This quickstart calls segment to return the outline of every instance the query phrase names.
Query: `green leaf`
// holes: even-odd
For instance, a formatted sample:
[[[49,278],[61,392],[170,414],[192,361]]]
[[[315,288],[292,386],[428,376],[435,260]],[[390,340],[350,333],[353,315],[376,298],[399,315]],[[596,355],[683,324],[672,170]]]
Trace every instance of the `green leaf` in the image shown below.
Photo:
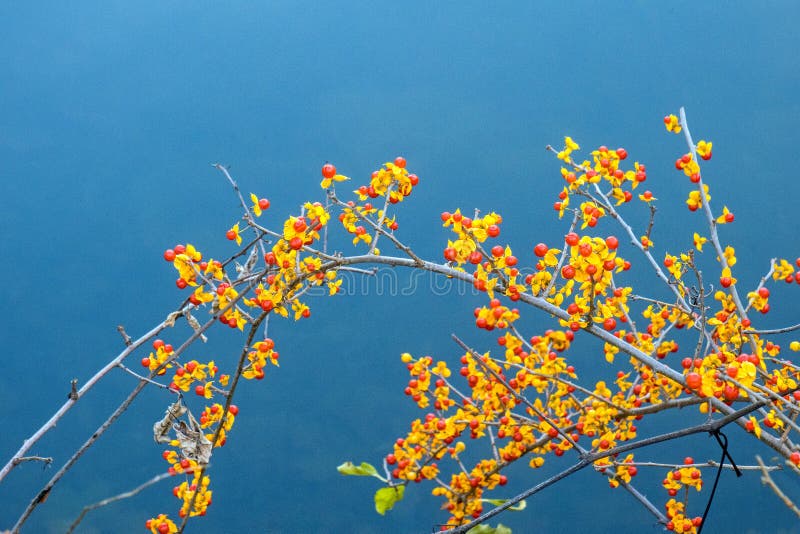
[[[397,502],[403,499],[405,487],[404,485],[384,487],[376,492],[374,497],[376,510],[379,514],[384,515],[386,511],[391,510],[395,504]]]
[[[513,505],[506,510],[513,511],[520,511],[524,510],[527,506],[526,500],[522,500],[515,505]],[[506,499],[480,499],[484,502],[492,504],[496,506],[500,506],[504,504],[509,501]]]
[[[383,479],[378,474],[374,466],[366,462],[363,462],[358,466],[349,461],[337,467],[338,472],[344,475],[361,476],[374,476]]]
[[[500,524],[496,527],[492,527],[487,524],[481,524],[475,527],[474,527],[467,532],[467,534],[512,534],[512,530],[504,525]]]

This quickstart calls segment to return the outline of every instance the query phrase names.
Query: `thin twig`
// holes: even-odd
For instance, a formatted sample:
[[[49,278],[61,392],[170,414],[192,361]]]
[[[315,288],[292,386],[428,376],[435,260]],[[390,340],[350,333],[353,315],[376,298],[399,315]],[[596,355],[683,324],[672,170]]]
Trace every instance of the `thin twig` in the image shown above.
[[[123,364],[121,363],[117,365],[122,369],[122,370],[140,380],[145,381],[155,386],[160,388],[169,389],[169,386],[166,385],[139,374],[133,371]]]
[[[123,341],[126,346],[130,346],[133,342],[131,337],[127,334],[123,325],[118,325],[117,328],[118,332],[119,332],[123,339]]]
[[[14,465],[26,462],[33,461],[39,461],[44,463],[46,467],[50,465],[53,461],[53,457],[29,456],[17,458],[13,459]]]
[[[776,484],[769,473],[767,468],[759,455],[756,455],[756,459],[761,469],[762,473],[761,480],[763,484],[771,488],[778,498],[793,512],[800,518],[800,509]]]
[[[800,329],[800,324],[790,326],[776,329],[764,330],[745,330],[741,333],[745,334],[768,335],[785,333]]]
[[[632,485],[621,480],[619,482],[620,486],[624,488],[652,514],[655,516],[659,523],[664,524],[668,523],[668,518],[645,496],[641,493]]]
[[[85,506],[79,515],[67,530],[67,534],[71,534],[89,512],[93,510],[121,500],[135,496],[143,490],[159,482],[164,479],[173,476],[169,473],[165,472],[157,475],[133,489],[105,499],[95,503]]]

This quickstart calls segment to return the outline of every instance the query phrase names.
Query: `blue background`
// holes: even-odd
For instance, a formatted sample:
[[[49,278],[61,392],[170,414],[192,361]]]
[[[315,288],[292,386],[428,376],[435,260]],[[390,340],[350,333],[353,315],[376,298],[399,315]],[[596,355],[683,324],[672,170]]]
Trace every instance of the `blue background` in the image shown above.
[[[438,258],[449,234],[440,228],[438,212],[457,207],[499,211],[505,216],[503,235],[524,262],[532,262],[531,246],[541,240],[556,246],[566,229],[549,208],[561,186],[556,159],[542,148],[571,134],[587,151],[599,145],[622,146],[649,168],[647,186],[660,200],[654,239],[657,255],[690,247],[692,230],[703,233],[702,218],[682,206],[691,184],[671,164],[686,149],[682,138],[666,134],[660,118],[686,105],[695,137],[714,141],[714,159],[703,168],[717,209],[729,205],[737,221],[721,235],[738,250],[737,275],[746,288],[758,282],[772,256],[798,257],[795,155],[800,86],[796,31],[800,10],[796,2],[568,2],[562,3],[478,2],[31,2],[0,5],[3,37],[0,41],[0,199],[3,371],[0,375],[0,457],[5,459],[65,400],[71,377],[83,381],[121,349],[118,323],[135,337],[162,319],[183,297],[174,287],[175,271],[160,258],[164,248],[189,240],[211,257],[226,257],[234,250],[223,234],[241,214],[234,193],[210,163],[227,163],[244,189],[272,199],[265,221],[277,224],[304,200],[321,198],[319,168],[327,160],[363,183],[374,168],[402,153],[422,180],[417,192],[399,209],[400,236],[425,257]],[[404,351],[457,361],[449,335],[456,331],[484,351],[494,347],[494,336],[474,330],[470,309],[482,299],[449,295],[433,298],[424,287],[411,296],[350,295],[313,301],[313,318],[304,322],[272,321],[270,332],[281,352],[281,366],[260,383],[245,383],[236,397],[242,411],[228,445],[213,458],[214,503],[206,518],[191,522],[192,532],[427,532],[445,517],[425,486],[409,488],[405,500],[383,518],[372,510],[373,479],[343,479],[334,467],[347,459],[377,463],[418,412],[401,393],[408,377],[398,355]],[[85,505],[133,487],[165,468],[150,430],[170,400],[162,391],[147,391],[59,485],[26,525],[29,532],[62,532]],[[635,532],[659,529],[644,509],[588,471],[531,499],[527,512],[500,519],[520,532],[557,530]],[[796,518],[750,473],[739,481],[726,472],[705,532],[798,532]],[[103,421],[135,382],[117,371],[92,390],[32,452],[62,461]],[[80,532],[141,532],[146,517],[178,510],[168,481],[136,497],[89,514]],[[0,484],[0,527],[8,527],[53,471],[26,463]],[[232,364],[242,338],[221,326],[191,356]],[[674,464],[686,454],[717,459],[718,453],[705,435],[640,454]],[[773,287],[773,311],[757,324],[769,328],[796,322],[797,286]],[[586,377],[613,377],[616,371],[589,342],[572,350],[573,362]],[[660,507],[667,498],[659,483],[665,469],[643,470],[639,487]],[[752,464],[754,449],[739,429],[730,428],[735,460]],[[543,473],[521,468],[512,477],[508,494],[538,481]],[[641,258],[627,250],[635,266],[628,283],[650,281]],[[548,320],[528,311],[524,324],[530,335],[547,328]],[[692,515],[701,514],[707,491],[689,501]],[[797,477],[778,477],[790,493],[800,495]],[[675,427],[675,420],[657,418],[648,433]],[[629,208],[642,228],[645,209]],[[598,234],[620,232],[606,221]],[[567,465],[549,460],[546,473]],[[184,330],[165,337],[176,344]]]

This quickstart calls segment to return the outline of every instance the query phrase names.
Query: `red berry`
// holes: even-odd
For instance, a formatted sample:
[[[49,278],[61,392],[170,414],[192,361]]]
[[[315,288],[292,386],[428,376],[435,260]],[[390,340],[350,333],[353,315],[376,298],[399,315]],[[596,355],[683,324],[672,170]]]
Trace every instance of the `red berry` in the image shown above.
[[[444,258],[449,261],[455,261],[455,260],[457,256],[457,251],[454,249],[456,248],[448,247],[444,249]]]
[[[538,243],[534,248],[534,254],[538,257],[544,257],[549,249],[548,248],[544,243]]]
[[[576,233],[572,232],[569,232],[565,237],[565,241],[568,245],[573,246],[577,245],[579,241],[579,237]]]
[[[235,240],[236,238],[236,233],[235,231],[231,229],[226,232],[226,238],[229,240]]]
[[[330,163],[326,163],[322,168],[321,172],[324,178],[328,178],[329,179],[336,175],[336,167]]]
[[[731,286],[732,284],[732,280],[730,277],[724,276],[720,278],[720,283],[723,287],[727,288]]]
[[[402,168],[406,168],[406,159],[403,157],[399,156],[395,158],[394,162],[395,166]]]
[[[418,185],[419,181],[419,177],[415,174],[409,174],[408,177],[410,182],[412,186],[414,186]]]
[[[566,279],[573,279],[576,273],[575,268],[571,265],[565,265],[561,270],[562,277]]]
[[[146,368],[149,368],[150,364],[150,358],[148,357],[143,357],[141,361],[141,365]]]
[[[606,238],[605,243],[606,241],[606,246],[611,250],[616,250],[618,247],[619,242],[617,238],[614,236],[610,236]]]
[[[238,407],[235,405],[233,404],[229,406],[229,413],[233,414],[234,416],[238,415],[239,411]]]
[[[159,533],[162,534],[168,534],[170,529],[168,524],[165,522],[163,522],[159,524],[158,529]]]
[[[702,378],[700,374],[693,372],[686,375],[686,384],[689,389],[696,390],[700,388],[702,384]]]
[[[615,151],[620,160],[623,160],[627,158],[627,151],[623,148],[619,148]]]
[[[303,242],[301,238],[299,237],[294,237],[289,241],[290,247],[294,250],[298,250],[303,247]]]
[[[171,262],[175,260],[176,254],[174,250],[172,249],[168,249],[164,252],[163,256],[166,261]]]
[[[204,396],[205,394],[205,389],[203,385],[197,385],[195,388],[195,393],[199,396]]]
[[[796,465],[800,465],[800,452],[796,451],[794,451],[790,456],[790,461]]]
[[[734,386],[726,385],[723,391],[723,396],[726,401],[732,402],[738,399],[739,393],[738,388]]]
[[[188,284],[187,281],[182,278],[180,278],[176,280],[176,285],[179,289],[183,289],[187,287]]]
[[[499,236],[500,232],[500,228],[496,225],[490,225],[487,229],[487,234],[491,237],[495,237]]]
[[[492,247],[491,252],[494,257],[499,257],[503,256],[504,252],[504,248],[500,245],[495,245],[497,246]]]
[[[730,212],[725,215],[724,219],[727,223],[731,223],[734,221],[735,217],[733,213]]]
[[[614,330],[616,327],[616,320],[610,317],[604,320],[603,326],[605,330],[610,331]]]
[[[186,248],[184,245],[180,244],[179,244],[174,247],[174,252],[179,255],[182,254],[184,254],[186,250]]]
[[[516,257],[512,255],[513,256],[507,256],[505,259],[505,264],[510,267],[512,267],[517,264],[518,261]]]
[[[270,202],[267,198],[263,198],[258,200],[258,205],[261,210],[265,210],[269,208],[270,206]]]
[[[468,258],[469,262],[476,265],[480,263],[482,259],[482,254],[478,251],[474,251],[472,252],[471,252]]]
[[[761,287],[758,291],[759,296],[766,299],[770,296],[770,293],[767,287]]]

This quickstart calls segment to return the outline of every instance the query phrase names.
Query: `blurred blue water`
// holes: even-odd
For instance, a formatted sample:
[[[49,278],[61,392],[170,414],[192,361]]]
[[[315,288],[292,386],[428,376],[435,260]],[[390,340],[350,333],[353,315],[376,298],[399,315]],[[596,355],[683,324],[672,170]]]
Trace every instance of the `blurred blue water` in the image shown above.
[[[318,191],[320,164],[331,159],[344,174],[361,178],[396,154],[404,154],[423,183],[400,211],[401,235],[423,256],[438,258],[448,234],[438,228],[438,212],[457,207],[500,211],[505,218],[503,237],[530,262],[529,246],[539,241],[556,243],[565,232],[548,207],[559,189],[558,164],[542,148],[569,133],[587,148],[603,144],[626,147],[633,158],[648,164],[648,185],[660,200],[655,245],[673,250],[690,245],[686,224],[701,225],[681,207],[690,185],[669,163],[685,149],[680,138],[665,134],[660,117],[686,105],[696,137],[714,140],[714,159],[705,167],[715,206],[730,205],[738,223],[721,234],[738,248],[738,278],[751,285],[765,272],[769,256],[800,256],[796,224],[797,181],[788,165],[795,148],[800,80],[795,29],[800,11],[796,2],[708,4],[631,2],[492,3],[140,2],[67,3],[33,2],[0,5],[4,36],[0,44],[0,210],[4,369],[0,376],[0,457],[8,458],[66,397],[70,378],[84,379],[120,350],[118,323],[134,336],[147,330],[179,302],[172,269],[159,258],[165,247],[189,240],[214,258],[233,251],[223,235],[239,214],[236,198],[210,162],[229,164],[244,189],[272,199],[267,221],[276,222]],[[347,459],[378,462],[417,413],[402,394],[406,373],[397,356],[404,351],[456,360],[449,334],[457,331],[478,347],[491,348],[495,338],[473,331],[470,311],[476,300],[419,293],[399,298],[346,296],[314,302],[313,318],[301,324],[273,320],[270,331],[282,353],[281,366],[262,383],[245,383],[238,400],[242,410],[229,445],[214,458],[214,504],[206,518],[192,523],[193,532],[423,532],[444,517],[426,487],[411,487],[399,507],[382,518],[372,510],[373,481],[341,479],[333,467]],[[30,532],[62,532],[84,505],[137,485],[165,467],[148,429],[167,406],[163,394],[149,390],[62,482],[27,524]],[[556,530],[636,532],[657,528],[646,512],[591,473],[584,473],[530,501],[528,513],[502,517],[519,532]],[[797,532],[796,519],[750,474],[739,481],[725,475],[706,532]],[[102,422],[134,383],[120,372],[96,388],[32,452],[62,460]],[[168,482],[131,499],[88,515],[80,532],[139,532],[146,517],[175,509]],[[28,463],[0,484],[0,528],[8,525],[53,472]],[[690,450],[698,457],[717,458],[713,444],[703,436],[652,450],[654,457],[674,463]],[[220,327],[194,356],[232,362],[241,338]],[[785,287],[762,325],[781,326],[792,320],[797,286]],[[596,352],[573,355],[590,373],[613,375]],[[666,500],[656,472],[642,475],[641,487],[657,504]],[[513,490],[525,488],[540,475],[523,468],[512,480]],[[532,332],[546,328],[546,319],[532,316],[525,322]],[[750,464],[753,451],[742,444],[733,457]],[[799,483],[787,476],[782,482],[797,496]]]

